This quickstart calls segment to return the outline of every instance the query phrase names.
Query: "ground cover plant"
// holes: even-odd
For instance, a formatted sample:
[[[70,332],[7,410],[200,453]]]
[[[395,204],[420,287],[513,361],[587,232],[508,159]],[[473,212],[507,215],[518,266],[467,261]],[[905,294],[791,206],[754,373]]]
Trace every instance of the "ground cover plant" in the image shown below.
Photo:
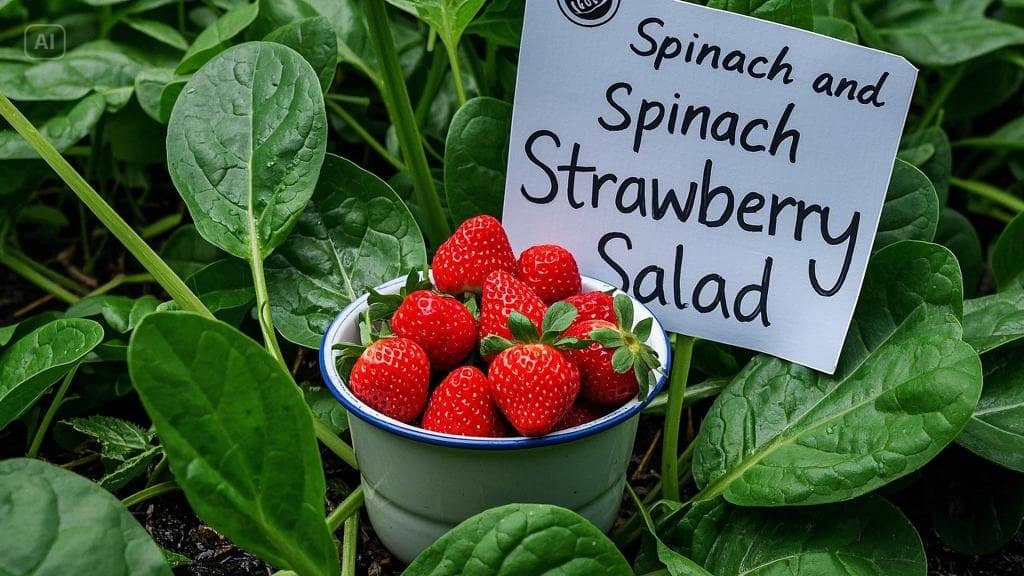
[[[336,312],[370,288],[424,267],[458,224],[483,213],[499,218],[523,3],[509,0],[0,0],[0,388],[0,574],[27,574],[491,574],[851,575],[1018,574],[1024,571],[1021,524],[1024,508],[1024,128],[1024,4],[1016,0],[786,0],[745,2],[710,0],[709,4],[901,54],[922,69],[864,285],[836,375],[829,376],[771,357],[676,334],[670,387],[644,414],[620,522],[607,536],[567,509],[520,502],[483,512],[455,528],[406,568],[383,551],[360,512],[363,499],[343,409],[321,386],[313,351]]]

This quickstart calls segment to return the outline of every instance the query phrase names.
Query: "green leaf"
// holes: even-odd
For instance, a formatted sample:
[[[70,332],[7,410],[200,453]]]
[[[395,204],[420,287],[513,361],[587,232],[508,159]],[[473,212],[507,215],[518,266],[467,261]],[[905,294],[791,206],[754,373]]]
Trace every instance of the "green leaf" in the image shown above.
[[[103,340],[103,328],[95,321],[71,318],[54,320],[36,329],[7,348],[0,355],[0,430],[5,427],[29,408],[58,380],[68,372],[84,357]]]
[[[0,63],[0,90],[11,100],[33,100],[52,101],[79,100],[93,91],[102,93],[121,88],[133,86],[135,77],[143,65],[120,46],[106,41],[97,41],[84,44],[71,50],[60,59],[37,62],[33,61],[15,62],[7,61]]]
[[[813,2],[809,0],[709,0],[707,7],[722,9],[747,15],[766,20],[810,30],[814,29],[813,8]]]
[[[488,214],[497,218],[501,217],[512,115],[512,108],[508,103],[488,97],[479,97],[470,100],[455,113],[448,131],[445,149],[444,176],[445,184],[444,188],[452,218],[457,224],[479,214]]]
[[[963,62],[1008,46],[1024,44],[1024,29],[1010,24],[978,16],[967,16],[933,9],[916,10],[905,17],[879,25],[877,31],[890,50],[906,57],[916,64],[927,66],[948,66]]]
[[[136,424],[117,418],[99,415],[94,415],[86,418],[74,418],[66,421],[72,428],[95,439],[100,443],[102,456],[109,459],[124,460],[136,453],[148,450],[154,437],[153,433],[144,430]]]
[[[434,29],[445,46],[452,50],[458,45],[463,33],[483,5],[484,0],[386,0],[391,4],[414,15]]]
[[[172,270],[182,278],[187,280],[190,276],[208,265],[225,258],[226,254],[202,238],[193,224],[187,224],[176,229],[166,241],[160,251],[161,258],[170,266]]]
[[[1024,288],[1024,213],[1016,217],[1001,233],[995,247],[992,258],[992,269],[1000,291],[1015,287]]]
[[[176,80],[180,80],[180,77],[176,76],[173,69],[167,68],[147,68],[136,75],[134,87],[137,100],[145,113],[158,122],[165,123],[167,118],[161,116],[161,100],[163,92],[168,85]]]
[[[80,318],[101,317],[110,328],[119,333],[124,334],[129,331],[131,311],[135,303],[134,299],[124,296],[103,294],[95,296],[86,297],[69,307],[64,314],[69,318]]]
[[[632,369],[636,361],[636,357],[632,351],[627,347],[624,346],[616,349],[612,356],[611,363],[613,370],[618,373],[624,373]]]
[[[17,323],[0,328],[0,348],[17,341],[32,331],[53,320],[63,317],[63,314],[55,311],[47,311],[29,317]]]
[[[325,480],[309,409],[288,373],[267,352],[247,336],[225,324],[190,313],[165,312],[148,315],[135,330],[129,348],[128,363],[133,382],[163,444],[172,472],[198,516],[235,543],[273,564],[312,576],[334,576],[339,570],[337,553],[324,519]]]
[[[426,550],[403,572],[403,576],[453,576],[474,573],[484,570],[491,573],[512,574],[557,574],[561,576],[632,576],[633,572],[622,555],[601,531],[574,512],[554,506],[537,504],[511,504],[483,512],[463,522],[444,535]]]
[[[980,239],[974,227],[968,219],[960,213],[950,208],[943,208],[940,217],[935,237],[935,242],[940,243],[954,253],[959,262],[963,278],[965,297],[972,297],[980,282],[983,258]]]
[[[939,127],[933,127],[924,130],[905,135],[900,144],[900,159],[911,162],[902,155],[907,152],[924,147],[930,148],[930,154],[918,163],[910,162],[925,174],[933,185],[940,207],[947,203],[950,179],[952,172],[952,155],[950,143],[944,131]]]
[[[567,329],[575,320],[578,314],[577,308],[570,303],[562,301],[551,305],[544,315],[541,329],[545,336],[552,335],[552,337],[559,335]]]
[[[240,260],[228,257],[213,263],[197,271],[187,279],[186,283],[216,317],[226,322],[237,325],[251,308],[256,298],[252,276],[248,265]]]
[[[620,328],[630,330],[633,326],[634,313],[632,300],[627,295],[620,293],[615,295],[613,302],[614,311]]]
[[[298,53],[278,43],[252,42],[231,48],[211,60],[188,82],[171,115],[167,137],[167,163],[172,178],[188,207],[202,237],[234,256],[248,260],[263,259],[286,238],[313,193],[326,150],[326,115],[317,75]]]
[[[988,463],[959,451],[936,461],[942,467],[929,477],[931,487],[927,501],[931,508],[932,523],[940,538],[950,547],[963,554],[978,555],[995,553],[1015,536],[1024,518],[1024,475]]]
[[[40,133],[59,151],[65,150],[90,134],[99,121],[105,110],[106,104],[104,97],[98,94],[91,94],[70,107],[57,113],[38,126]],[[40,158],[31,145],[13,130],[1,130],[0,135],[0,160],[35,160]]]
[[[145,451],[129,458],[120,463],[99,480],[99,485],[109,491],[114,492],[122,488],[132,480],[143,475],[162,453],[162,449],[158,447],[153,447]]]
[[[653,329],[653,317],[647,317],[640,321],[634,326],[633,333],[640,342],[646,342],[649,338]]]
[[[176,74],[186,74],[198,70],[204,65],[227,48],[231,40],[242,32],[256,19],[259,9],[259,3],[243,4],[230,10],[222,15],[210,26],[204,29],[188,48],[176,70]]]
[[[315,418],[328,427],[336,435],[340,434],[349,428],[348,415],[346,410],[330,392],[324,388],[317,387],[303,390],[303,395]]]
[[[985,371],[983,392],[975,410],[963,431],[957,439],[958,443],[976,454],[1000,465],[1024,473],[1024,356],[1019,346],[1003,348],[987,354],[983,358]]]
[[[538,342],[540,338],[536,327],[530,319],[518,311],[512,311],[509,316],[508,321],[509,330],[516,341],[520,343],[533,343]]]
[[[295,21],[275,30],[266,36],[264,40],[282,44],[291,48],[303,56],[317,73],[322,91],[326,92],[330,87],[333,80],[337,66],[337,37],[328,19],[321,16]]]
[[[668,544],[678,549],[717,576],[925,576],[927,569],[925,553],[920,539],[913,526],[899,510],[878,496],[868,496],[854,502],[803,509],[791,509],[782,514],[777,511],[750,509],[733,506],[721,500],[697,504],[687,511],[674,514],[663,522],[660,530]]]
[[[854,44],[858,43],[858,36],[856,28],[851,22],[843,19],[830,16],[814,16],[813,21],[813,28],[814,32],[825,35]]]
[[[498,46],[519,47],[521,39],[525,9],[525,2],[518,0],[491,0],[479,15],[474,19],[466,30],[467,33],[480,35]]]
[[[996,54],[989,58],[981,58],[965,63],[966,68],[960,80],[953,89],[942,108],[945,121],[955,121],[976,118],[995,109],[1005,103],[1017,93],[1024,79],[1024,71],[1016,64],[1000,57]]]
[[[988,136],[967,138],[957,142],[958,146],[983,149],[1009,151],[1019,151],[1024,150],[1024,115],[1007,123]]]
[[[289,237],[267,261],[266,268],[269,294],[276,327],[288,340],[314,349],[318,348],[324,331],[340,310],[371,288],[425,266],[427,262],[425,244],[416,222],[399,197],[380,179],[347,160],[333,155],[327,155],[312,200]]]
[[[964,330],[964,339],[972,345],[981,354],[1015,341],[1024,338],[1024,289],[1016,289],[965,301]]]
[[[30,574],[40,576],[72,574],[115,576],[172,576],[159,548],[144,529],[114,496],[94,483],[76,474],[37,460],[19,459],[0,461],[0,493],[4,494],[4,506],[0,518],[0,542],[18,543],[15,549],[8,548],[4,556],[4,574]]]
[[[189,44],[176,29],[160,21],[127,17],[120,20],[122,22],[137,31],[149,37],[174,48],[184,51],[189,50]]]
[[[896,159],[872,250],[876,251],[901,240],[916,240],[931,241],[934,237],[939,218],[939,204],[934,187],[928,177],[920,170],[898,158]]]
[[[494,335],[486,336],[481,342],[480,347],[480,354],[485,357],[488,357],[499,353],[513,346],[514,343],[502,337]]]
[[[618,330],[610,328],[598,328],[590,331],[589,338],[599,343],[604,347],[609,348],[617,348],[623,346],[625,342],[623,338],[622,333]]]

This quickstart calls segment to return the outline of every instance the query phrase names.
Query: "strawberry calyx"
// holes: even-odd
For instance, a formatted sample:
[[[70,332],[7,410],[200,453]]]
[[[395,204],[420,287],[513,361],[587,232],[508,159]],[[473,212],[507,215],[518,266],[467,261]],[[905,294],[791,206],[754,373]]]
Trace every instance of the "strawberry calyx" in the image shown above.
[[[515,341],[494,334],[483,338],[480,347],[480,354],[485,357],[494,355],[518,344],[540,343],[549,345],[557,349],[582,349],[593,343],[589,340],[561,336],[577,318],[578,311],[572,304],[563,301],[556,303],[549,307],[543,318],[540,329],[525,315],[517,311],[511,311],[508,320],[508,327]]]
[[[639,398],[646,398],[654,380],[654,372],[662,373],[657,352],[647,343],[653,328],[653,318],[649,317],[634,323],[634,313],[632,299],[621,293],[615,296],[613,302],[618,328],[596,328],[589,333],[590,340],[606,348],[615,350],[611,360],[613,370],[618,373],[633,371],[639,385]]]
[[[432,290],[427,272],[414,270],[409,273],[403,286],[397,294],[382,294],[372,288],[368,289],[369,295],[368,300],[368,320],[372,323],[388,319],[392,316],[409,294],[419,290]]]

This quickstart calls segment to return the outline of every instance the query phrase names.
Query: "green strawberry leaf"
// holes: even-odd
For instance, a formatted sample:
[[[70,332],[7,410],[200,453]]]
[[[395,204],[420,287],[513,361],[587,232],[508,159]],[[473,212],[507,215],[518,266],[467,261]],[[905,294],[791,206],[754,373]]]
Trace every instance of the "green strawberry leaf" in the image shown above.
[[[539,336],[536,328],[532,322],[524,315],[518,311],[514,311],[509,315],[508,323],[510,331],[516,340],[521,343],[531,343],[539,341]]]
[[[642,342],[646,342],[650,337],[653,327],[653,317],[648,317],[637,323],[633,331],[637,339]]]
[[[625,342],[621,332],[615,329],[609,328],[596,328],[590,332],[590,339],[599,343],[606,348],[618,348],[624,346]]]
[[[613,370],[618,373],[624,373],[630,370],[634,365],[636,358],[635,354],[627,347],[620,347],[614,353],[611,360]]]
[[[560,338],[554,342],[554,346],[559,349],[582,349],[586,348],[592,344],[592,341],[584,339],[583,340],[573,337],[563,337],[565,338]]]
[[[485,357],[497,354],[513,346],[514,343],[502,337],[493,335],[484,338],[481,343],[480,348],[480,354]]]
[[[628,330],[632,327],[634,315],[632,302],[628,296],[620,293],[614,297],[613,304],[618,323],[621,328]]]
[[[553,304],[545,314],[542,324],[543,340],[548,341],[552,340],[566,330],[575,320],[578,314],[577,310],[572,304],[563,301]]]

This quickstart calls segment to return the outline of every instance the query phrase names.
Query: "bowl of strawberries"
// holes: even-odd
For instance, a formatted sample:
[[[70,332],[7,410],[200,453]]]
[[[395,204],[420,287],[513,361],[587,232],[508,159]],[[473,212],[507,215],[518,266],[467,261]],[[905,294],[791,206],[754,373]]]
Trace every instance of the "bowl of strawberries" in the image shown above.
[[[480,215],[464,222],[436,252],[430,270],[387,282],[346,306],[326,331],[321,348],[321,365],[326,385],[350,413],[350,428],[364,489],[367,512],[379,538],[398,557],[407,562],[462,520],[489,508],[515,502],[549,503],[572,509],[607,531],[617,516],[641,409],[663,388],[671,357],[667,334],[646,307],[602,281],[581,275],[573,255],[557,245],[540,245],[526,249],[516,258],[498,219]]]

